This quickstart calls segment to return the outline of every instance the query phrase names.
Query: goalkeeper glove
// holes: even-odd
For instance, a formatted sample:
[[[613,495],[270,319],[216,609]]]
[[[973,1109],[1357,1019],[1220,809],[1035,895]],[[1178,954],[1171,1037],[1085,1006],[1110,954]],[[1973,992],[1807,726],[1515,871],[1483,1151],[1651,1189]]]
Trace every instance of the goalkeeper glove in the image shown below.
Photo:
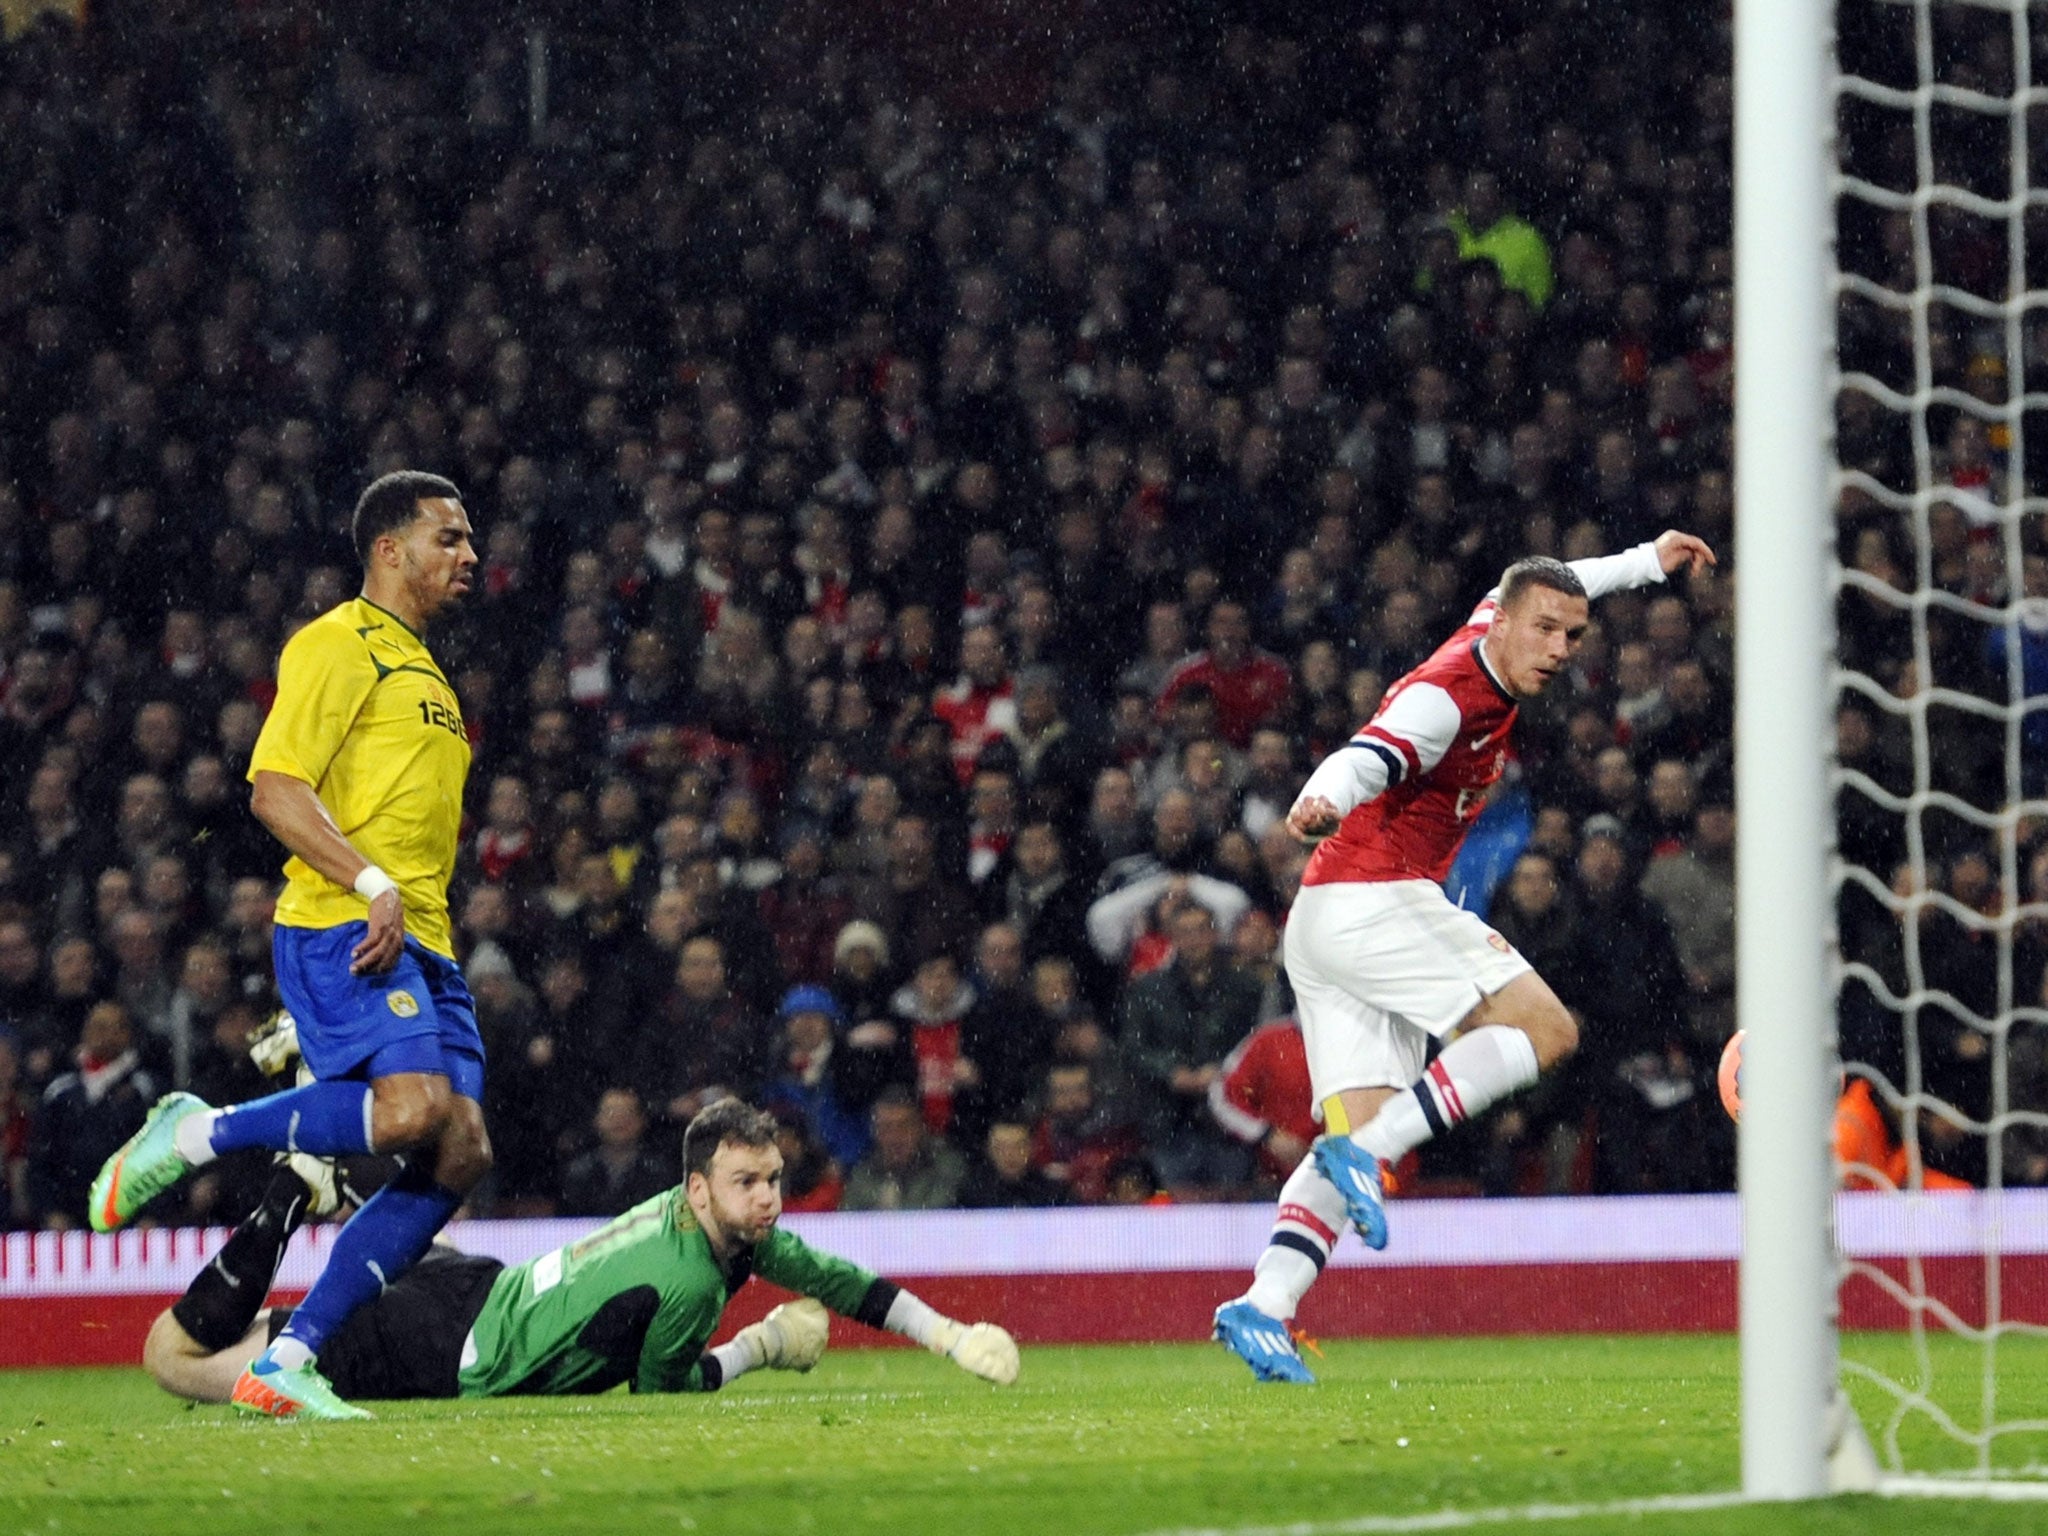
[[[807,1372],[816,1365],[826,1349],[830,1318],[822,1303],[807,1297],[778,1305],[764,1319],[737,1332],[733,1342],[746,1345],[752,1358],[750,1367]]]
[[[979,1322],[969,1326],[941,1317],[926,1345],[935,1353],[942,1354],[967,1371],[998,1385],[1010,1385],[1018,1378],[1021,1362],[1018,1348],[1013,1337],[1003,1328],[987,1322]]]

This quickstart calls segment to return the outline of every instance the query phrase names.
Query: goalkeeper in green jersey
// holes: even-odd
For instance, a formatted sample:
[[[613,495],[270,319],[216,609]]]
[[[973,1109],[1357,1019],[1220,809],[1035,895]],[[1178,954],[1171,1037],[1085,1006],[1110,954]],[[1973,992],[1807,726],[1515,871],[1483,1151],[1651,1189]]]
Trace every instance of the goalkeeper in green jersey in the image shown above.
[[[351,1317],[321,1352],[322,1369],[341,1397],[382,1399],[596,1393],[627,1383],[636,1391],[710,1391],[757,1367],[808,1370],[824,1352],[830,1311],[906,1336],[989,1381],[1007,1385],[1018,1376],[1019,1354],[1011,1335],[991,1323],[956,1323],[889,1281],[780,1231],[782,1162],[771,1117],[737,1100],[724,1100],[698,1114],[684,1134],[685,1181],[584,1237],[517,1267],[439,1247]],[[198,1401],[227,1402],[237,1377],[290,1314],[260,1306],[308,1196],[299,1175],[281,1167],[265,1200],[150,1331],[143,1362],[166,1391]],[[754,1274],[800,1294],[716,1349],[706,1349],[730,1296]]]

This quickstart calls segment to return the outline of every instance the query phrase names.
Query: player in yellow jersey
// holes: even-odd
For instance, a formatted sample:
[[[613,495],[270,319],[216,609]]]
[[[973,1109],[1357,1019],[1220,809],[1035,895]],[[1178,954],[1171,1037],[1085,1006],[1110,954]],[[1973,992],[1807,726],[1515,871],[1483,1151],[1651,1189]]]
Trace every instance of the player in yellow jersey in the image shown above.
[[[477,558],[458,488],[439,476],[404,470],[378,479],[362,495],[354,512],[353,537],[365,565],[362,594],[313,620],[286,645],[279,664],[277,698],[251,757],[252,811],[290,852],[273,941],[277,981],[315,1083],[228,1110],[214,1110],[190,1094],[170,1094],[96,1178],[90,1195],[93,1225],[108,1231],[214,1155],[249,1146],[323,1155],[405,1151],[405,1168],[343,1228],[327,1267],[286,1330],[235,1384],[235,1404],[258,1414],[322,1418],[364,1416],[336,1397],[314,1365],[323,1340],[418,1258],[491,1162],[481,1109],[483,1050],[471,999],[454,959],[447,905],[471,752],[455,692],[422,638],[428,621],[467,592]]]

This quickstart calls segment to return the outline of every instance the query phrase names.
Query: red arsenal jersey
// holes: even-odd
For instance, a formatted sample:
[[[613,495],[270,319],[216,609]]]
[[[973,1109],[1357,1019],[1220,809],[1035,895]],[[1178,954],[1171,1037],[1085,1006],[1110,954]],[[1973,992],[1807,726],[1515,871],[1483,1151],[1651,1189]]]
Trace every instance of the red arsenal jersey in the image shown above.
[[[1349,812],[1335,833],[1318,845],[1303,874],[1303,885],[1446,878],[1469,828],[1505,767],[1518,704],[1481,660],[1480,645],[1497,607],[1490,596],[1452,638],[1390,688],[1373,719],[1353,737],[1346,750],[1376,754],[1384,767],[1388,787]]]
[[[1271,1126],[1287,1132],[1304,1142],[1313,1142],[1322,1131],[1312,1112],[1315,1099],[1299,1024],[1291,1016],[1265,1023],[1240,1042],[1225,1061],[1209,1092],[1210,1105],[1219,1123],[1241,1140],[1257,1144]],[[1284,1179],[1293,1169],[1293,1163],[1283,1165],[1260,1147],[1260,1156],[1269,1173]]]

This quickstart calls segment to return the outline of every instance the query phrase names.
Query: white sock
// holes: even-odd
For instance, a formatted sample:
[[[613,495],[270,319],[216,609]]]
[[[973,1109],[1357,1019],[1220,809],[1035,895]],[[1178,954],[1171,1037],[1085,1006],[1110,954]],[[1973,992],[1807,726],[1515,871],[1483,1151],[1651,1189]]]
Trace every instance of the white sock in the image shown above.
[[[1487,1025],[1471,1031],[1451,1043],[1410,1088],[1387,1101],[1365,1127],[1353,1133],[1352,1140],[1364,1150],[1392,1164],[1408,1152],[1537,1081],[1540,1071],[1533,1044],[1525,1032],[1506,1025]]]
[[[725,1384],[763,1365],[756,1337],[737,1337],[731,1341],[708,1352],[717,1363],[721,1372],[721,1384]]]
[[[212,1161],[216,1155],[210,1139],[222,1111],[208,1110],[184,1116],[174,1128],[174,1147],[181,1157],[191,1166],[195,1168]]]
[[[292,1369],[313,1361],[316,1354],[301,1341],[287,1334],[282,1334],[271,1342],[266,1353],[272,1364],[284,1369]]]
[[[1313,1284],[1348,1219],[1343,1195],[1317,1170],[1312,1154],[1305,1156],[1284,1185],[1279,1200],[1272,1237],[1256,1263],[1252,1286],[1243,1298],[1260,1311],[1280,1321],[1292,1320],[1300,1301]]]

